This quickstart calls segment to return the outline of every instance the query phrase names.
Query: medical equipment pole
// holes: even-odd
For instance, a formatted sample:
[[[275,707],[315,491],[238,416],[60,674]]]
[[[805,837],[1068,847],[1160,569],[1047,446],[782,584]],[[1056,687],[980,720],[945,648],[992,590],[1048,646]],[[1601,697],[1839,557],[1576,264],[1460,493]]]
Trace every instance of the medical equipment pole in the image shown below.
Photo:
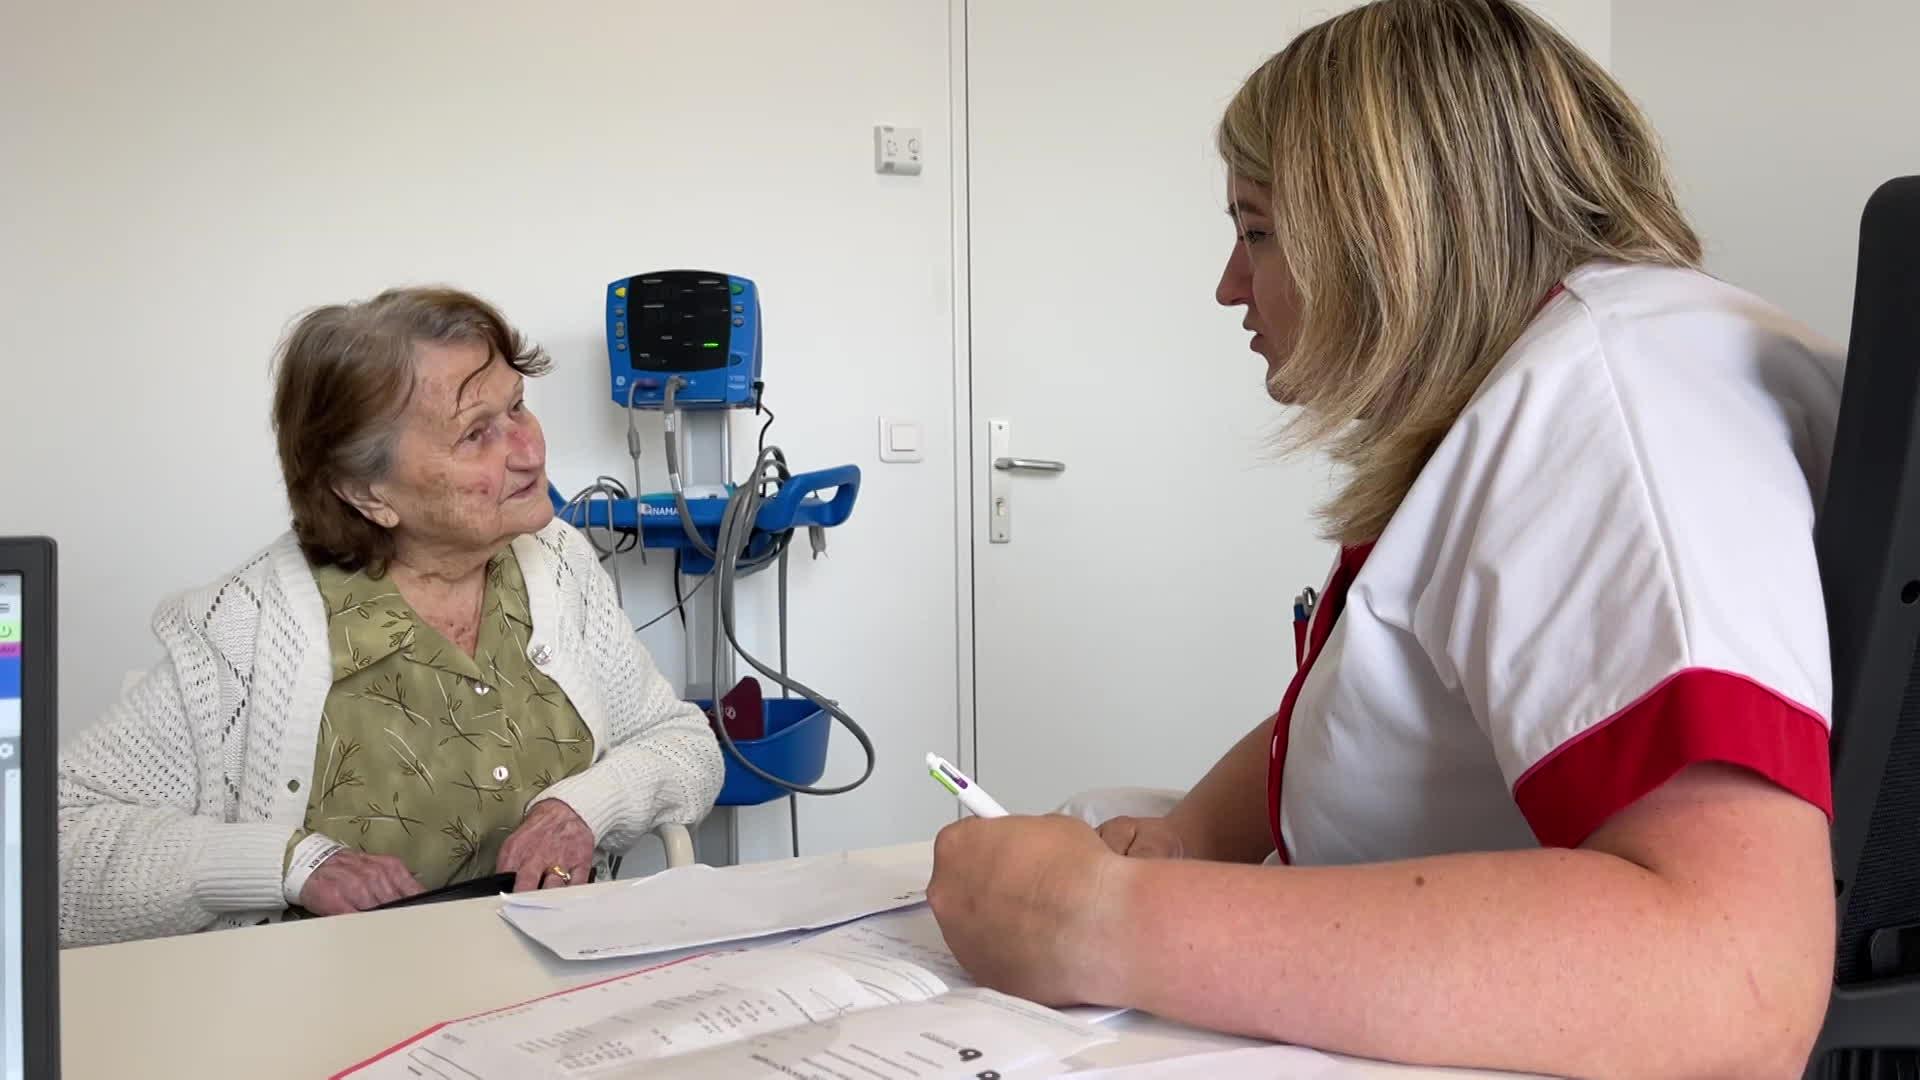
[[[683,485],[696,490],[706,487],[722,490],[732,477],[730,427],[731,409],[683,410],[678,414],[677,455],[683,470]],[[736,681],[734,656],[730,647],[719,648],[721,686],[708,686],[715,672],[715,639],[724,641],[715,622],[716,607],[707,597],[693,599],[686,606],[685,698],[718,702]],[[717,807],[699,830],[704,841],[718,839],[725,844],[725,866],[737,863],[739,851],[739,818],[733,807]]]

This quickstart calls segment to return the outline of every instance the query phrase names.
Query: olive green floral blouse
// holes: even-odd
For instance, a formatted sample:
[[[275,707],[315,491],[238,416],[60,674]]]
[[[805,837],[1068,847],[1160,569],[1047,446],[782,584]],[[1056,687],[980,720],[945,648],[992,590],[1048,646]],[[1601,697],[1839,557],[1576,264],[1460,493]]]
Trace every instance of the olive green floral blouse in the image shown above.
[[[313,570],[327,614],[334,678],[323,712],[304,829],[287,848],[316,831],[354,849],[399,857],[428,890],[492,873],[501,845],[518,825],[529,802],[550,784],[586,769],[593,760],[593,736],[559,686],[534,666],[527,654],[532,621],[520,565],[509,548],[489,562],[475,655],[469,657],[419,617],[390,581],[326,566]]]

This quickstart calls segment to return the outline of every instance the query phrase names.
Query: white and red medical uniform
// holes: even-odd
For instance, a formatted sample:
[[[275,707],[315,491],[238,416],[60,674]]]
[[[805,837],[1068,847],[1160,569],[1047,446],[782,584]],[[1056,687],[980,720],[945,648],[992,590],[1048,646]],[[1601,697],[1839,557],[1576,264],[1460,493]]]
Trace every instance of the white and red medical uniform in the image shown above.
[[[1303,655],[1274,726],[1269,811],[1280,856],[1297,864],[1357,863],[1462,851],[1580,845],[1600,824],[1692,763],[1719,762],[1746,768],[1832,814],[1828,751],[1831,680],[1824,607],[1812,540],[1839,409],[1841,352],[1757,297],[1695,271],[1596,263],[1568,276],[1472,399],[1375,543],[1343,550],[1302,635]]]

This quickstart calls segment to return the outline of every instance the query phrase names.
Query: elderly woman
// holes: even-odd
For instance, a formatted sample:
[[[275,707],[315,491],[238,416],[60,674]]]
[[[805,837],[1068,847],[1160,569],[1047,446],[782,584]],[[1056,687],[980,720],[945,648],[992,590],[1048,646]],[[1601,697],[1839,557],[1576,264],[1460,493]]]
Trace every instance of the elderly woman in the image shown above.
[[[637,639],[588,543],[552,516],[541,427],[524,401],[524,381],[550,364],[481,299],[445,289],[394,289],[364,303],[319,308],[297,323],[277,360],[273,415],[293,529],[213,584],[163,604],[153,621],[166,655],[62,761],[58,778],[61,940],[85,944],[271,921],[292,907],[317,916],[351,912],[489,873],[513,872],[517,891],[587,881],[601,851],[621,851],[660,823],[694,823],[710,811],[722,779],[721,755],[701,711],[679,700]]]

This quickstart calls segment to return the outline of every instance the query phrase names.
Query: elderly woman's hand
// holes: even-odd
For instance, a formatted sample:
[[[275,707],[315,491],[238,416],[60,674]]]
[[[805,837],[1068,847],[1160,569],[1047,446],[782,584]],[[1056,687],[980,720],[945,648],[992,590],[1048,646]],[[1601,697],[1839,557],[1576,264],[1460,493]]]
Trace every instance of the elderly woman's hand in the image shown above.
[[[372,855],[352,849],[337,850],[312,872],[300,892],[300,907],[313,914],[325,916],[369,910],[391,901],[419,894],[424,889],[400,859],[386,855]]]
[[[496,865],[496,872],[514,872],[516,892],[586,883],[591,871],[595,842],[592,832],[576,812],[557,798],[538,802],[503,844]]]

